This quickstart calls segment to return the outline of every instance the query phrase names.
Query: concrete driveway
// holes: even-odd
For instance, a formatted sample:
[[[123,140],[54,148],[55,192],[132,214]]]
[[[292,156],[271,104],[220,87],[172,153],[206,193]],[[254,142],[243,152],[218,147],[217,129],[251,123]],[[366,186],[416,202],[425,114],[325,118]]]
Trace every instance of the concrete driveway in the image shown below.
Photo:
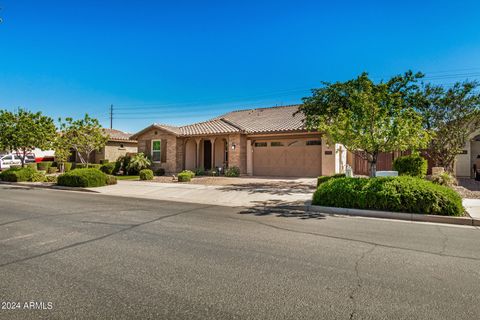
[[[315,190],[316,179],[270,179],[249,178],[245,179],[231,179],[231,183],[223,185],[213,185],[170,183],[158,183],[143,181],[118,181],[117,185],[95,188],[91,188],[90,190],[107,195],[131,197],[158,200],[164,200],[203,204],[232,206],[237,207],[257,205],[261,203],[273,203],[277,202],[293,204],[303,204],[307,201],[311,200],[312,195]]]

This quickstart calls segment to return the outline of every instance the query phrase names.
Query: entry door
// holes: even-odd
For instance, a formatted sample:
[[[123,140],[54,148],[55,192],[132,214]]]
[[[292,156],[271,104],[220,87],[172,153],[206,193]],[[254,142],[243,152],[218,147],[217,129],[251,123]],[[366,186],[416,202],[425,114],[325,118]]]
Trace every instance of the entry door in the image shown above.
[[[213,168],[211,168],[212,159],[211,154],[212,156],[212,145],[210,141],[209,140],[205,140],[204,143],[204,168],[205,170],[209,170]]]

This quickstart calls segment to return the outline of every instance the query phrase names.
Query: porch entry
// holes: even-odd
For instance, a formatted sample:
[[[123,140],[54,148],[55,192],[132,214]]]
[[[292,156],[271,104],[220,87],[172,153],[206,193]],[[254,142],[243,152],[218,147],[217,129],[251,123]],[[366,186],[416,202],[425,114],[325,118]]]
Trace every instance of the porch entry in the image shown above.
[[[228,138],[224,137],[218,137],[214,138],[202,138],[188,139],[185,144],[184,151],[184,168],[190,170],[194,170],[201,167],[207,170],[213,170],[219,167],[224,168],[228,167],[229,156],[228,143]]]
[[[210,140],[204,140],[203,146],[204,154],[204,169],[207,170],[211,170],[212,168],[212,144]]]

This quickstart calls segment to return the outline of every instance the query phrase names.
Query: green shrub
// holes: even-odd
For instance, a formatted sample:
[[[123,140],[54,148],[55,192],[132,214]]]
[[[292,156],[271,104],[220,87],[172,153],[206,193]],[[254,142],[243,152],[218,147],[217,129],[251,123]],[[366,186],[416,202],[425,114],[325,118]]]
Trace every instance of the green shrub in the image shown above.
[[[123,162],[125,157],[121,156],[115,161],[115,166],[113,172],[115,174],[119,174],[120,171],[123,170],[122,165],[123,167]]]
[[[57,169],[59,168],[55,167],[52,166],[48,168],[47,173],[49,174],[53,174],[57,172],[59,170]]]
[[[71,162],[65,162],[64,164],[63,162],[64,168],[64,172],[68,172],[68,171],[72,170],[73,163]]]
[[[451,187],[457,185],[458,183],[455,177],[449,173],[448,172],[444,172],[437,175],[432,175],[430,178],[431,181],[436,184],[444,186]]]
[[[75,165],[75,169],[83,169],[87,168],[92,169],[96,169],[100,170],[100,169],[102,165],[93,163],[76,163]]]
[[[109,163],[110,163],[108,159],[103,159],[98,162],[102,165]]]
[[[100,170],[106,174],[111,175],[113,174],[116,166],[116,163],[114,162],[108,162],[102,165],[101,164]]]
[[[152,180],[154,176],[153,171],[149,169],[144,169],[139,172],[139,176],[140,180]]]
[[[139,174],[140,170],[147,169],[151,165],[151,161],[142,153],[138,153],[134,155],[133,155],[129,161],[128,165],[125,166],[126,169],[129,175],[134,175]]]
[[[195,173],[193,171],[189,170],[183,170],[181,173],[190,175],[192,179],[194,176],[195,178]]]
[[[106,179],[105,181],[107,185],[112,185],[117,184],[117,178],[115,176],[111,175],[106,175]]]
[[[201,176],[205,175],[205,171],[204,167],[198,167],[200,168],[196,168],[195,171],[194,170],[196,176]]]
[[[155,173],[156,176],[164,176],[165,174],[165,169],[161,168],[160,168],[156,170]]]
[[[87,165],[83,163],[75,163],[74,169],[82,169],[87,168]]]
[[[321,184],[328,181],[332,179],[341,178],[345,177],[345,174],[341,173],[343,174],[337,174],[330,176],[319,176],[317,179],[317,188]]]
[[[104,173],[97,169],[93,168],[83,168],[72,170],[63,174],[58,177],[58,185],[64,186],[75,187],[94,187],[105,186],[107,177]]]
[[[425,159],[419,155],[412,154],[412,155],[398,157],[398,158],[394,160],[393,165],[393,169],[399,173],[399,175],[406,175],[415,177],[424,178],[426,175],[428,167],[428,163],[426,159]]]
[[[37,163],[37,166],[38,170],[43,171],[48,171],[48,168],[52,166],[53,162],[51,161],[44,161]]]
[[[45,181],[48,182],[53,183],[57,183],[57,176],[55,175],[48,175],[50,176],[45,176]]]
[[[11,168],[4,171],[0,174],[0,176],[1,180],[11,182],[23,182],[32,181],[32,179],[33,175],[37,173],[37,171],[30,167],[26,167],[22,168]]]
[[[42,182],[46,181],[46,176],[43,174],[39,172],[35,172],[32,176],[30,180],[32,182]]]
[[[25,166],[28,167],[29,167],[35,170],[36,171],[38,170],[37,165],[37,163],[26,163]]]
[[[187,172],[180,172],[177,177],[179,182],[187,182],[191,181],[192,177],[192,175]]]
[[[460,216],[464,214],[464,210],[462,206],[462,201],[459,195],[452,189],[432,183],[423,179],[406,176],[398,177],[358,178],[346,178],[332,179],[321,184],[317,189],[313,196],[312,204],[326,206],[349,208],[380,210],[399,212],[444,215]]]
[[[240,174],[240,169],[238,167],[234,166],[230,167],[225,171],[225,176],[230,177],[238,177]]]

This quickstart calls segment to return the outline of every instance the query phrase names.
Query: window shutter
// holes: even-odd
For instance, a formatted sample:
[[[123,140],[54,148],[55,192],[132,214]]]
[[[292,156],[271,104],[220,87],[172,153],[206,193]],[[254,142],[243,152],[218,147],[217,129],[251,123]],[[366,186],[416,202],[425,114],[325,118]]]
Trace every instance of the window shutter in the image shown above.
[[[167,156],[167,140],[162,139],[161,142],[161,162],[166,162]]]
[[[147,155],[151,157],[152,155],[152,144],[151,140],[146,140],[145,144],[145,148],[144,152],[146,156]]]

